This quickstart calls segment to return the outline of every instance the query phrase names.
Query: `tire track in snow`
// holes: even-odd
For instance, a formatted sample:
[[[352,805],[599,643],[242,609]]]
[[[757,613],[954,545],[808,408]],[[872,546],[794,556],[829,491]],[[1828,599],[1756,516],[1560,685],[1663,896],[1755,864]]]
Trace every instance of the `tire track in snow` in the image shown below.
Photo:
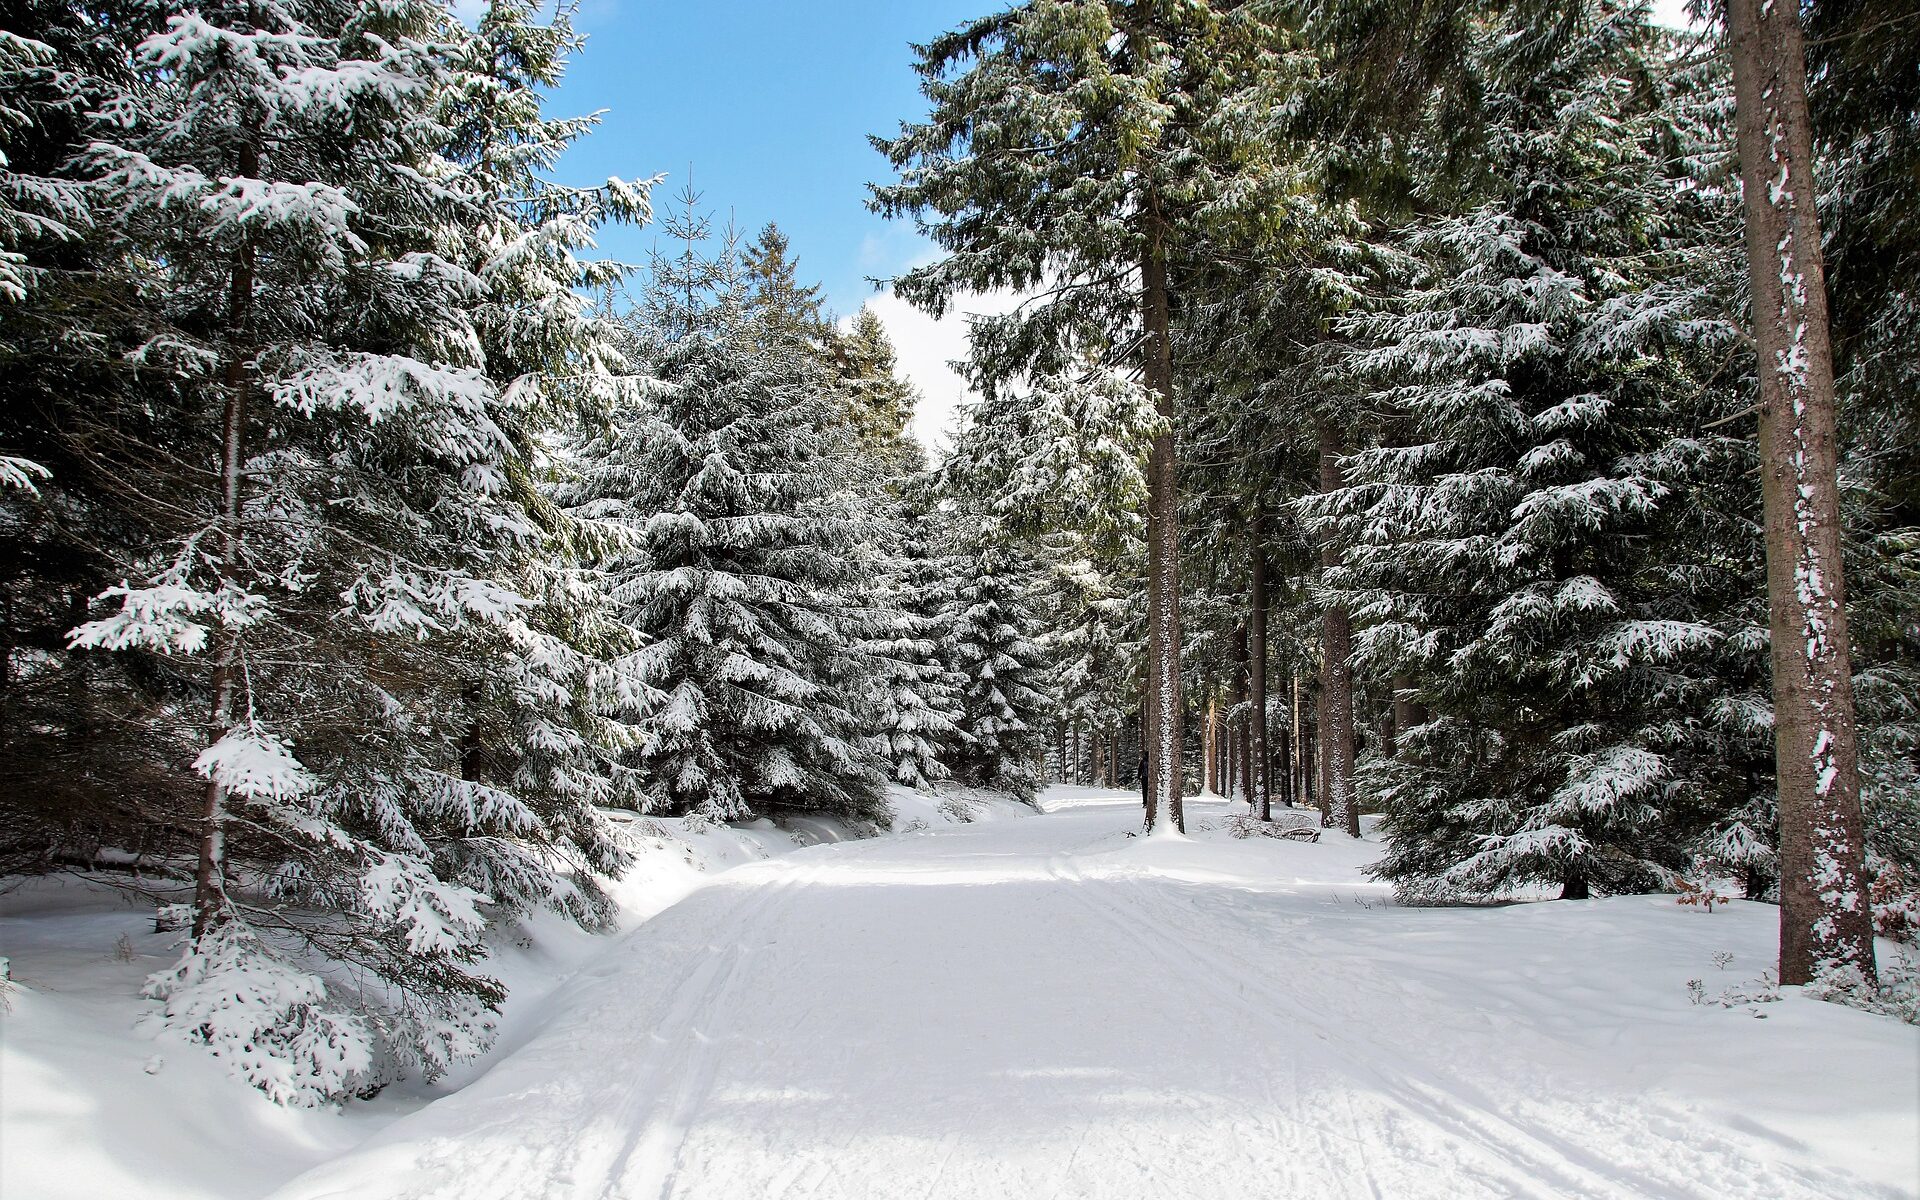
[[[1283,994],[1247,976],[1245,967],[1204,948],[1205,936],[1174,937],[1166,932],[1170,924],[1197,934],[1184,909],[1158,895],[1174,882],[1145,871],[1120,878],[1088,877],[1066,854],[1050,860],[1050,870],[1085,889],[1098,889],[1135,915],[1131,920],[1077,892],[1081,904],[1146,949],[1177,977],[1189,979],[1269,1033],[1269,1045],[1298,1041],[1300,1025],[1309,1025],[1317,1039],[1339,1049],[1351,1074],[1371,1078],[1410,1116],[1495,1156],[1498,1181],[1515,1194],[1553,1198],[1577,1196],[1606,1200],[1638,1200],[1658,1196],[1721,1200],[1728,1195],[1729,1175],[1667,1174],[1657,1178],[1591,1151],[1555,1131],[1503,1114],[1478,1090],[1418,1065],[1401,1051],[1368,1042],[1331,1024],[1327,1016],[1343,999],[1319,990],[1316,1016],[1281,1019],[1275,1012],[1308,1013],[1299,994]],[[1759,1200],[1835,1200],[1895,1194],[1850,1178],[1769,1163],[1705,1129],[1689,1128],[1687,1141],[1661,1136],[1648,1121],[1638,1120],[1631,1133],[1671,1144],[1664,1166],[1685,1168],[1707,1151],[1716,1162],[1746,1168],[1736,1178],[1764,1177],[1764,1190],[1743,1193]],[[1361,1155],[1376,1140],[1363,1125],[1392,1138],[1387,1123],[1367,1122],[1355,1112],[1353,1092],[1345,1095],[1355,1135],[1348,1144]],[[1251,1002],[1243,992],[1246,985],[1257,989],[1270,1008]],[[1372,1195],[1403,1195],[1381,1191],[1376,1175],[1367,1172]],[[1238,993],[1218,981],[1238,977],[1244,986]],[[1383,1067],[1389,1062],[1397,1069],[1392,1076]]]
[[[665,1044],[667,1051],[645,1056],[638,1077],[629,1086],[611,1125],[627,1132],[622,1145],[577,1172],[572,1190],[573,1200],[662,1200],[671,1195],[691,1123],[713,1082],[715,1043],[706,1031],[725,1029],[738,1005],[737,981],[756,948],[748,942],[761,915],[793,884],[793,872],[757,864],[763,874],[777,874],[770,882],[754,882],[753,891],[729,911],[721,927],[708,936],[709,945],[726,948],[709,956],[676,991],[669,1012],[649,1031],[652,1042]]]
[[[1261,988],[1270,1009],[1251,1002],[1243,992],[1249,981],[1242,966],[1197,950],[1192,942],[1165,933],[1168,904],[1153,905],[1141,897],[1163,883],[1147,872],[1124,880],[1089,877],[1064,854],[1050,861],[1050,870],[1078,888],[1073,892],[1086,910],[1121,931],[1175,977],[1190,980],[1268,1034],[1267,1045],[1298,1045],[1303,1025],[1321,1042],[1342,1052],[1336,1065],[1352,1076],[1370,1078],[1409,1115],[1494,1155],[1500,1181],[1518,1193],[1550,1197],[1576,1195],[1628,1200],[1647,1193],[1620,1190],[1544,1145],[1537,1154],[1451,1111],[1428,1095],[1412,1092],[1381,1068],[1378,1050],[1317,1020],[1276,1018],[1274,1010],[1300,1011],[1296,999]],[[1348,1114],[1346,1136],[1313,1121],[1333,1175],[1354,1166],[1354,1156],[1366,1177],[1366,1194],[1376,1196],[1399,1194],[1384,1192],[1368,1158],[1368,1148],[1395,1133],[1389,1122],[1361,1117],[1351,1088],[1338,1090]],[[1097,888],[1137,915],[1130,921],[1084,894]],[[1487,1113],[1524,1143],[1538,1140],[1495,1113]],[[1235,992],[1218,981],[1239,978],[1244,988]],[[1541,1182],[1551,1183],[1552,1191],[1536,1191]],[[1339,1147],[1326,1144],[1329,1138],[1338,1136]]]

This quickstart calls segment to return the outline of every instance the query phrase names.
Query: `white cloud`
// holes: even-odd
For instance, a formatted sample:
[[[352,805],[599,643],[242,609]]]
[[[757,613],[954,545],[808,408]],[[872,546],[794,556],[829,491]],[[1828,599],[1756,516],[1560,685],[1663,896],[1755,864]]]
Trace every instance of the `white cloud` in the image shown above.
[[[1655,24],[1683,31],[1702,32],[1710,28],[1707,24],[1696,21],[1691,14],[1689,0],[1651,0],[1651,20]]]
[[[968,356],[968,318],[977,315],[1000,315],[1012,310],[1022,298],[1014,293],[975,294],[957,299],[945,317],[936,320],[888,291],[870,298],[864,306],[878,317],[896,348],[900,372],[913,384],[921,396],[909,427],[914,437],[936,457],[950,442],[958,409],[973,398],[964,378],[947,364]]]

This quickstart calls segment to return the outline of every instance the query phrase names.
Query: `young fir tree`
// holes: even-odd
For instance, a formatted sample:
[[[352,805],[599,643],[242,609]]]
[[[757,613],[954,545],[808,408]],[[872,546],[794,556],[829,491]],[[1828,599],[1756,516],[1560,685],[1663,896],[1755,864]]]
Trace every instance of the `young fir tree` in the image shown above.
[[[771,221],[741,255],[741,266],[746,280],[748,304],[756,312],[769,336],[827,359],[833,353],[835,333],[818,286],[799,282],[797,258],[792,254],[790,238]]]
[[[951,670],[963,680],[960,695],[962,741],[954,758],[953,773],[963,783],[1001,791],[1030,802],[1038,790],[1047,743],[1046,731],[1051,705],[1043,690],[1048,667],[1041,644],[1042,633],[1032,603],[1037,571],[1020,547],[1006,540],[975,535],[967,538],[967,574],[958,581],[952,598],[940,619]]]
[[[894,783],[923,790],[953,774],[947,764],[955,761],[963,744],[961,695],[964,679],[949,666],[943,620],[968,563],[952,553],[929,475],[904,480],[895,504],[899,535],[879,588],[881,629],[862,646],[870,661],[879,727],[876,746]]]
[[[678,252],[656,254],[641,320],[642,354],[659,383],[617,437],[580,456],[597,463],[592,475],[562,497],[582,518],[614,525],[612,538],[630,548],[607,566],[619,618],[645,643],[632,659],[635,675],[650,691],[632,764],[659,808],[716,820],[742,819],[784,809],[821,811],[886,823],[888,812],[870,742],[877,724],[862,641],[876,632],[873,609],[855,594],[865,582],[861,548],[884,530],[858,490],[849,431],[837,409],[829,375],[811,347],[757,303],[731,238],[710,258],[704,248],[708,230],[691,192],[664,228],[681,242]]]
[[[895,350],[880,319],[868,308],[862,308],[846,330],[837,334],[833,350],[835,371],[850,422],[853,426],[863,455],[873,460],[883,478],[897,482],[925,468],[925,455],[907,432],[918,398],[911,384],[899,375]]]
[[[1517,40],[1490,26],[1472,50],[1485,83],[1485,190],[1475,207],[1403,230],[1405,286],[1347,328],[1362,341],[1348,362],[1377,386],[1375,405],[1398,415],[1401,437],[1345,458],[1346,486],[1303,506],[1346,555],[1326,576],[1360,618],[1355,661],[1376,678],[1412,677],[1432,717],[1369,771],[1391,846],[1378,871],[1406,890],[1486,894],[1517,886],[1556,884],[1567,897],[1640,887],[1685,865],[1688,840],[1712,819],[1751,800],[1753,775],[1767,711],[1756,687],[1765,640],[1753,622],[1751,517],[1734,487],[1748,464],[1739,441],[1703,429],[1729,398],[1704,384],[1732,337],[1711,291],[1723,253],[1725,197],[1686,175],[1685,163],[1722,134],[1673,82],[1645,89],[1663,44],[1642,18],[1595,4],[1569,14],[1540,39]]]
[[[550,535],[536,517],[534,439],[551,414],[552,380],[606,373],[610,332],[587,319],[573,291],[605,271],[573,258],[603,218],[646,216],[643,189],[531,190],[528,182],[581,128],[539,118],[539,91],[555,82],[571,34],[533,23],[526,7],[496,4],[472,31],[437,4],[236,3],[173,16],[139,46],[140,85],[109,103],[93,154],[96,194],[149,264],[140,299],[166,326],[141,349],[170,363],[182,456],[218,464],[212,482],[168,496],[181,526],[104,595],[105,614],[74,629],[75,645],[202,665],[204,683],[160,719],[203,730],[193,768],[203,779],[191,928],[180,964],[149,982],[165,1022],[205,1042],[247,1080],[286,1103],[334,1101],[414,1069],[430,1077],[488,1045],[502,986],[482,971],[489,921],[543,902],[596,926],[607,916],[590,874],[625,863],[576,768],[598,761],[584,736],[565,746],[537,740],[567,726],[568,688],[583,672],[527,584]]]

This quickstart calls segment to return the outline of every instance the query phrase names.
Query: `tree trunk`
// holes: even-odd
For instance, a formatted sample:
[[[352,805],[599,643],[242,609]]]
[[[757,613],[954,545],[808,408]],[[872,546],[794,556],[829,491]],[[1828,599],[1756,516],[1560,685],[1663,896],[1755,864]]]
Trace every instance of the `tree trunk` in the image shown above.
[[[1179,547],[1175,466],[1173,375],[1165,233],[1159,198],[1150,192],[1146,198],[1142,280],[1142,312],[1146,354],[1144,376],[1162,422],[1151,443],[1147,472],[1148,614],[1148,691],[1145,705],[1150,777],[1145,806],[1145,828],[1150,832],[1164,813],[1174,830],[1184,833],[1182,750],[1183,705],[1180,668]]]
[[[1297,670],[1290,675],[1292,696],[1291,715],[1292,738],[1291,743],[1290,804],[1305,803],[1306,791],[1305,778],[1310,760],[1305,739],[1305,719],[1302,683],[1300,675]]]
[[[1425,709],[1413,697],[1413,684],[1408,677],[1395,675],[1391,681],[1392,693],[1392,719],[1395,731],[1395,742],[1390,748],[1393,757],[1401,757],[1396,739],[1416,726],[1424,723],[1426,719]]]
[[[1254,789],[1254,805],[1261,820],[1271,821],[1271,785],[1268,768],[1267,729],[1267,606],[1263,516],[1257,506],[1249,525],[1250,555],[1250,609],[1248,622],[1250,782]]]
[[[254,283],[255,249],[250,239],[238,250],[230,277],[227,343],[225,347],[221,474],[222,499],[217,528],[221,577],[230,578],[239,552],[246,423],[252,378],[246,341]],[[227,820],[224,787],[210,779],[205,788],[195,882],[192,938],[197,941],[226,920],[224,828]],[[238,628],[222,622],[215,628],[208,745],[216,744],[231,729],[237,668]],[[244,178],[258,177],[258,151],[249,143],[239,149],[238,174]]]
[[[1329,604],[1322,615],[1322,734],[1325,807],[1351,837],[1361,836],[1354,792],[1354,706],[1350,617],[1344,604]],[[1319,430],[1320,484],[1322,493],[1332,492],[1343,484],[1338,451],[1329,426],[1323,422]],[[1339,553],[1329,544],[1322,544],[1321,559],[1323,569],[1339,566]]]
[[[1726,11],[1735,85],[1736,123],[1746,217],[1754,332],[1759,361],[1760,446],[1771,636],[1780,830],[1780,982],[1797,985],[1829,972],[1856,970],[1870,983],[1875,977],[1872,918],[1864,875],[1864,842],[1841,548],[1834,383],[1799,7],[1769,0],[1728,0]]]
[[[1232,698],[1234,716],[1231,721],[1232,781],[1251,812],[1257,808],[1256,788],[1253,780],[1250,731],[1252,723],[1248,696],[1250,672],[1250,632],[1246,624],[1237,627],[1233,646],[1235,671]]]
[[[1322,827],[1329,827],[1331,823],[1323,792],[1316,781],[1318,773],[1315,768],[1317,735],[1315,726],[1310,723],[1303,726],[1303,737],[1299,752],[1302,802],[1308,807],[1316,807],[1320,810]]]
[[[1209,698],[1203,726],[1203,738],[1204,790],[1209,793],[1218,793],[1216,740],[1217,736],[1217,701]]]
[[[1294,758],[1291,731],[1283,726],[1279,732],[1279,742],[1280,775],[1282,783],[1282,801],[1289,808],[1294,807]],[[1270,806],[1263,807],[1263,820],[1271,820]]]
[[[1568,876],[1563,882],[1563,890],[1560,898],[1568,900],[1584,900],[1590,898],[1589,882],[1584,875],[1576,873]]]

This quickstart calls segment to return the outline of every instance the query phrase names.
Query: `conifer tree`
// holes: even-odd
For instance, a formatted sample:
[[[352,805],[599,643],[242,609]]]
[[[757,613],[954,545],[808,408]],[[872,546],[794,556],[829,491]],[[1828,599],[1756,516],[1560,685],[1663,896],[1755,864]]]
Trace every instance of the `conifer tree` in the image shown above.
[[[924,790],[953,774],[948,764],[957,761],[965,736],[961,731],[961,690],[965,679],[949,665],[952,660],[943,616],[951,612],[959,582],[967,571],[967,561],[956,555],[929,476],[904,480],[897,503],[900,528],[880,590],[880,631],[863,646],[869,660],[879,719],[878,748],[893,783]]]
[[[582,518],[615,524],[611,536],[631,547],[609,565],[618,617],[644,643],[632,660],[635,677],[650,690],[632,763],[659,809],[717,820],[748,818],[781,809],[825,811],[884,824],[889,818],[871,740],[878,725],[861,643],[877,631],[873,607],[854,595],[862,581],[862,549],[879,530],[851,460],[851,433],[839,412],[825,366],[779,311],[759,304],[730,235],[712,255],[704,249],[709,229],[690,190],[664,228],[681,243],[677,252],[656,254],[640,320],[641,354],[659,383],[615,440],[579,456],[598,464],[590,479],[561,495]]]
[[[1867,898],[1854,699],[1841,532],[1834,370],[1800,11],[1757,0],[1727,0],[1724,11],[1733,78],[1757,367],[1761,473],[1766,533],[1781,843],[1780,979],[1793,984],[1828,977],[1871,986],[1876,972],[1871,905]]]
[[[1179,561],[1174,411],[1176,389],[1171,331],[1175,286],[1168,267],[1197,246],[1202,227],[1217,231],[1274,221],[1286,207],[1277,177],[1265,169],[1258,119],[1244,119],[1270,103],[1286,44],[1259,4],[1123,3],[1118,0],[1033,0],[958,29],[920,48],[923,89],[934,105],[930,118],[876,143],[902,174],[898,183],[876,189],[876,206],[889,215],[932,215],[927,231],[951,256],[898,279],[899,294],[937,314],[960,292],[1006,289],[1037,293],[1037,299],[1012,315],[975,322],[969,371],[984,397],[1018,381],[1079,372],[1088,357],[1137,369],[1163,420],[1149,451],[1147,501],[1149,643],[1146,711],[1153,774],[1145,820],[1182,828]]]
[[[953,599],[941,616],[951,668],[961,679],[959,725],[964,738],[955,755],[953,774],[963,782],[1030,800],[1037,793],[1045,750],[1049,700],[1041,689],[1047,669],[1032,601],[1034,569],[1017,547],[1001,539],[980,539],[967,548],[968,575],[958,581]]]
[[[525,584],[547,534],[537,518],[535,434],[552,415],[553,379],[605,375],[612,351],[572,292],[616,267],[585,267],[573,257],[603,218],[646,216],[644,188],[530,190],[527,183],[582,127],[541,122],[539,90],[552,84],[572,35],[503,3],[469,31],[438,5],[235,3],[172,16],[139,45],[140,86],[113,101],[92,152],[98,199],[150,264],[140,299],[164,324],[140,349],[172,367],[181,456],[217,463],[216,483],[171,496],[180,523],[74,631],[74,645],[205,666],[196,694],[157,719],[199,729],[200,843],[187,953],[149,984],[167,1023],[205,1041],[239,1073],[282,1102],[333,1101],[414,1069],[430,1077],[486,1047],[502,986],[482,971],[488,922],[542,902],[598,927],[608,915],[590,875],[625,863],[586,788],[564,778],[545,748],[523,744],[517,763],[488,765],[479,745],[488,716],[561,726],[569,674]]]
[[[912,386],[899,375],[895,350],[880,319],[868,308],[862,308],[845,331],[837,335],[834,350],[835,369],[848,414],[864,454],[874,461],[883,477],[896,481],[924,468],[925,456],[906,431],[918,398]]]
[[[1411,675],[1433,717],[1400,741],[1414,752],[1370,769],[1392,847],[1379,871],[1406,889],[1489,893],[1520,884],[1557,883],[1567,896],[1642,887],[1685,865],[1686,840],[1707,821],[1749,799],[1728,771],[1764,728],[1749,592],[1754,548],[1742,535],[1749,517],[1727,489],[1746,467],[1738,441],[1699,429],[1731,403],[1705,383],[1732,337],[1714,291],[1725,200],[1684,173],[1723,134],[1688,96],[1636,90],[1662,43],[1643,21],[1596,5],[1561,22],[1548,42],[1504,38],[1496,24],[1474,44],[1474,66],[1486,81],[1486,184],[1477,206],[1405,230],[1404,290],[1347,325],[1361,340],[1351,362],[1376,384],[1375,405],[1403,418],[1403,438],[1344,458],[1348,485],[1302,505],[1347,553],[1327,575],[1366,623],[1356,634],[1356,661],[1379,680]]]
[[[791,250],[790,238],[771,221],[741,254],[741,265],[747,281],[748,303],[754,308],[771,336],[825,357],[831,353],[834,333],[818,285],[802,284],[798,277],[798,262]]]

